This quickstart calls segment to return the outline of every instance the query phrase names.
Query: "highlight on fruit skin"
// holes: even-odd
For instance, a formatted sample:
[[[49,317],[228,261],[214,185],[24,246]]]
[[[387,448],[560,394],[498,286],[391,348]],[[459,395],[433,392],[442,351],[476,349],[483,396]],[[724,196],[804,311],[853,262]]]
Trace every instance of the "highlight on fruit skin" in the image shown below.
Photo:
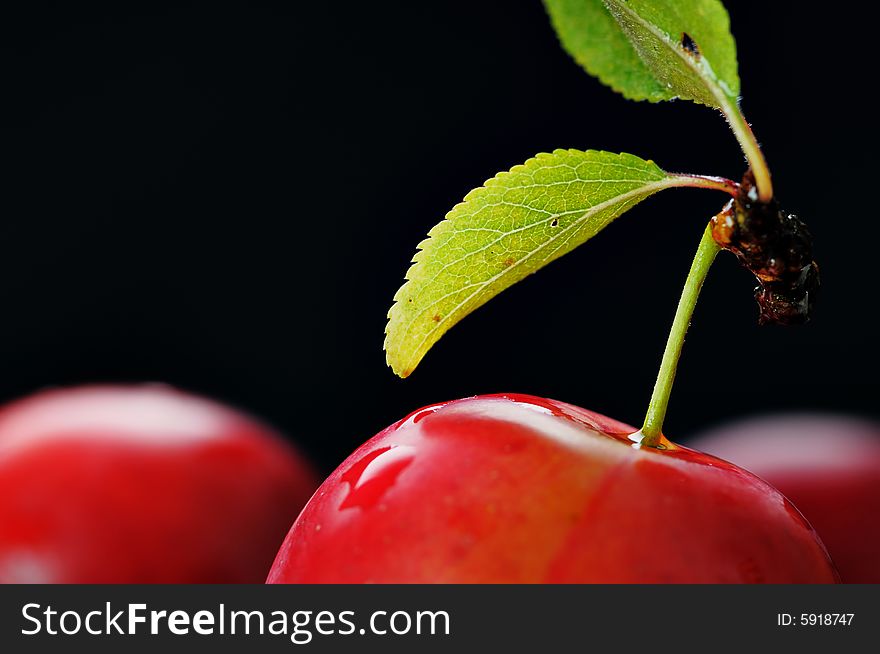
[[[319,483],[310,464],[272,429],[252,417],[208,399],[156,384],[87,386],[43,391],[0,407],[0,583],[262,583],[287,527]]]
[[[563,402],[514,394],[479,396],[425,407],[388,427],[355,451],[320,487],[293,525],[269,574],[268,583],[834,583],[838,577],[819,538],[801,515],[776,489],[752,474],[720,459],[666,442],[666,449],[638,448],[629,439],[635,428]]]

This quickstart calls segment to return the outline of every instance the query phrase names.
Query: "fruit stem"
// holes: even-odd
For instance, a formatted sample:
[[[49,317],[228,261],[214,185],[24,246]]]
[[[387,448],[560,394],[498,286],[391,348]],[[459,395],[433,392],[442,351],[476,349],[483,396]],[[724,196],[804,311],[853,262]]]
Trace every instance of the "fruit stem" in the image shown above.
[[[702,286],[717,254],[721,249],[714,239],[712,233],[712,221],[705,229],[691,265],[677,309],[664,351],[660,368],[642,429],[631,439],[636,441],[642,446],[657,447],[663,438],[662,428],[677,368],[685,338]]]
[[[774,195],[770,172],[765,158],[755,136],[738,103],[732,102],[725,95],[725,100],[721,106],[721,111],[725,116],[744,153],[755,178],[759,199],[763,203],[768,203],[773,199]]]
[[[724,177],[720,177],[691,174],[675,173],[675,177],[679,186],[695,188],[701,188],[722,191],[736,198],[740,190],[740,184]]]

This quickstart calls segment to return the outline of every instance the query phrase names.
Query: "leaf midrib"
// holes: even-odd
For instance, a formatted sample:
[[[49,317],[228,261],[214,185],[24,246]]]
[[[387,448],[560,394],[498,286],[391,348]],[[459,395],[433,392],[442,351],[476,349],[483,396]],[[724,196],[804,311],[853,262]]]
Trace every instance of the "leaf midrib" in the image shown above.
[[[706,82],[706,86],[722,107],[729,106],[731,98],[721,87],[722,81],[715,75],[708,79],[703,70],[686,54],[670,40],[667,34],[643,18],[625,3],[621,3],[617,0],[603,0],[607,2],[612,3],[657,37],[660,41],[682,61],[701,79]]]
[[[498,279],[512,272],[568,232],[582,224],[585,220],[599,212],[614,205],[639,196],[681,184],[681,178],[674,176],[669,177],[637,188],[588,208],[581,217],[572,222],[524,257],[487,280],[470,285],[478,287],[476,291],[470,294],[437,322],[433,328],[429,330],[416,347],[412,349],[413,355],[418,355],[426,341],[466,304],[479,295],[482,290]],[[432,308],[447,298],[468,288],[464,286],[444,295],[422,309],[417,315],[408,322],[400,341],[404,343],[412,327],[418,319]],[[552,215],[537,223],[528,226],[533,227],[553,219]],[[411,370],[409,365],[403,368],[407,375]],[[415,356],[410,356],[407,362],[411,362]]]
[[[520,203],[502,201],[481,206],[480,210],[500,206],[515,207],[546,214],[546,218],[512,230],[506,231],[481,227],[473,227],[462,229],[456,229],[454,235],[469,231],[489,231],[500,235],[499,237],[478,249],[466,253],[457,259],[443,264],[431,277],[421,281],[423,287],[428,287],[449,268],[490,248],[505,238],[560,217],[566,216],[580,211],[579,209],[555,214],[546,210]],[[546,188],[551,186],[562,185],[570,186],[574,184],[593,183],[602,184],[619,183],[621,184],[639,182],[628,177],[627,179],[613,179],[591,180],[577,179],[554,182],[530,184],[516,187],[517,191],[534,188]],[[570,168],[572,167],[560,165],[546,168],[545,170],[565,167]],[[634,168],[623,167],[630,171]],[[484,189],[492,188],[488,186]]]

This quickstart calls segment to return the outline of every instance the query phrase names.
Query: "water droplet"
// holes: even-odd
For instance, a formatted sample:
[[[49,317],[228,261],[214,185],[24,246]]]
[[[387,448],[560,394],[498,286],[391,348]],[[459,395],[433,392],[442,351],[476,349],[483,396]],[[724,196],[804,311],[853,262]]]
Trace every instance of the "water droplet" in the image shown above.
[[[637,431],[624,437],[632,442],[632,447],[637,450],[646,447],[649,449],[665,451],[668,450],[678,450],[679,448],[675,444],[668,440],[662,433],[659,440],[655,445],[649,446],[642,445],[645,437],[641,430]]]
[[[382,447],[368,454],[353,465],[342,476],[342,481],[349,483],[349,492],[341,504],[340,509],[356,507],[367,509],[376,505],[379,501],[395,483],[402,472],[415,459],[415,447],[400,445]]]
[[[414,424],[419,422],[428,416],[434,413],[440,406],[435,406],[422,410],[417,413],[413,415],[411,419]]]

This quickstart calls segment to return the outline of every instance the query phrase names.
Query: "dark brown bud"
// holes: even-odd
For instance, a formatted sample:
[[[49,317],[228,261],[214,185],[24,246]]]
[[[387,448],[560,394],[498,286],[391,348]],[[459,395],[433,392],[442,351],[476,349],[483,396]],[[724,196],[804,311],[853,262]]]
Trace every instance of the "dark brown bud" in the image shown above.
[[[770,324],[793,325],[804,324],[809,320],[812,312],[819,286],[818,265],[812,262],[802,270],[802,281],[794,286],[782,285],[775,282],[769,282],[758,286],[755,290],[755,297],[760,308],[759,324]]]
[[[760,308],[759,324],[801,324],[809,321],[819,286],[818,266],[813,260],[812,237],[806,225],[796,216],[782,211],[775,199],[767,203],[760,203],[753,176],[750,171],[745,175],[737,198],[730,203],[713,220],[713,237],[721,247],[732,252],[746,268],[755,275],[759,283],[755,296]]]

